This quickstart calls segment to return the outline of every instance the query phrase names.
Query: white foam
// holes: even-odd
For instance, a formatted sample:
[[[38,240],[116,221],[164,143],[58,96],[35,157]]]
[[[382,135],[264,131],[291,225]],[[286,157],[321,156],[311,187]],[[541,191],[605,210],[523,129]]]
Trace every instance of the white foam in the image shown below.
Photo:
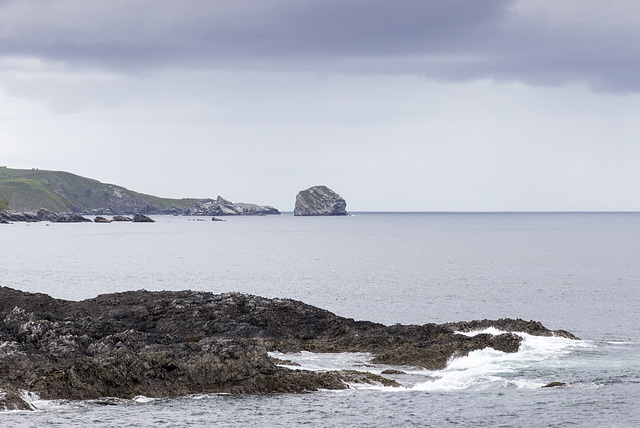
[[[272,352],[268,354],[272,357],[290,361],[300,365],[288,365],[285,363],[279,365],[290,368],[314,371],[351,370],[369,371],[370,368],[375,368],[368,362],[374,357],[369,353],[315,353],[303,351],[298,353],[284,354],[277,352]]]
[[[63,400],[44,400],[36,393],[23,390],[20,393],[20,397],[35,410],[40,411],[55,410],[60,409],[64,407],[66,402]]]
[[[440,371],[436,380],[416,385],[413,389],[422,390],[457,390],[473,388],[485,388],[494,386],[524,388],[531,389],[540,387],[547,383],[543,380],[515,377],[515,374],[534,369],[566,366],[572,364],[570,360],[563,358],[577,349],[592,348],[592,343],[553,336],[535,336],[525,333],[516,332],[523,338],[518,353],[507,353],[488,348],[471,352],[468,356],[452,359],[444,370]],[[463,333],[469,336],[481,333],[500,334],[505,332],[492,328],[477,332]]]
[[[133,403],[134,402],[143,404],[151,402],[158,400],[157,398],[148,397],[141,395],[140,395],[132,398]]]
[[[401,366],[391,366],[371,363],[372,355],[367,353],[318,354],[307,352],[292,354],[269,353],[274,357],[295,362],[300,366],[281,364],[290,368],[316,371],[339,370],[356,370],[379,374],[390,368],[402,371],[407,374],[388,376],[403,384],[402,388],[387,387],[379,385],[355,384],[349,386],[355,389],[375,389],[387,391],[412,390],[437,391],[468,390],[482,389],[495,387],[529,389],[538,388],[548,383],[548,379],[537,379],[530,376],[539,369],[560,368],[571,366],[576,363],[566,356],[577,350],[595,347],[590,342],[574,340],[560,337],[535,336],[517,332],[523,338],[518,353],[507,353],[488,348],[471,352],[467,356],[451,359],[444,370],[437,371]],[[505,332],[494,328],[489,328],[481,331],[462,333],[471,336],[481,333],[497,335]]]

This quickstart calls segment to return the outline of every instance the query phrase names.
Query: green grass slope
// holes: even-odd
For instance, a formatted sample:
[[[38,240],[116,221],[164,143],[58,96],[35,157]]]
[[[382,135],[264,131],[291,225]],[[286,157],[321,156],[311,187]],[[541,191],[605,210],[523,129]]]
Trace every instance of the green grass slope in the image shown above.
[[[66,172],[55,171],[0,168],[0,193],[5,199],[0,198],[0,209],[10,208],[19,211],[34,211],[43,208],[56,212],[103,212],[124,213],[161,211],[175,209],[192,205],[195,199],[175,199],[161,198],[131,191],[123,187],[105,183]]]
[[[0,211],[3,210],[9,209],[8,202],[6,198],[2,195],[0,193]]]

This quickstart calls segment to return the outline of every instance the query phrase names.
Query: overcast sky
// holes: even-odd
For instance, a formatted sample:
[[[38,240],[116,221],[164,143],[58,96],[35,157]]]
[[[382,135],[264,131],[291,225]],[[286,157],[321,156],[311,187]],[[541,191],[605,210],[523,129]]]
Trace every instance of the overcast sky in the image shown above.
[[[640,0],[133,0],[0,0],[0,165],[65,171],[164,197],[224,197],[233,201],[269,204],[283,211],[292,211],[297,191],[323,183],[345,197],[350,211],[523,211],[640,210]]]

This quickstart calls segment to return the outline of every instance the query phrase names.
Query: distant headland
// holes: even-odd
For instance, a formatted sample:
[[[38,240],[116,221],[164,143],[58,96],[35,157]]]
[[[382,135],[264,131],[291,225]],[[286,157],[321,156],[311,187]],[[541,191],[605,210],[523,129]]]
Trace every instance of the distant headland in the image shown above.
[[[27,213],[36,213],[41,209],[58,214],[111,215],[125,215],[135,213],[150,215],[228,216],[235,215],[273,215],[280,214],[279,210],[271,206],[248,203],[234,203],[219,196],[215,199],[207,198],[203,199],[191,198],[175,199],[165,198],[139,193],[117,185],[109,184],[76,175],[68,172],[33,169],[13,169],[2,166],[0,170],[0,212]]]

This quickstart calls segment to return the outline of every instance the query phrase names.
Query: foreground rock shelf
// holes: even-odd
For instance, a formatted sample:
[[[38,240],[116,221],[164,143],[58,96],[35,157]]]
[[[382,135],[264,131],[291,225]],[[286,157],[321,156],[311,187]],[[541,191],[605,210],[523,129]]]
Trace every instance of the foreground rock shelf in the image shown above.
[[[20,396],[26,391],[35,393],[44,399],[95,399],[103,397],[131,398],[135,396],[164,397],[217,392],[246,393],[296,392],[347,388],[346,383],[381,383],[394,386],[394,381],[377,375],[350,371],[318,373],[281,367],[266,353],[270,351],[291,352],[371,352],[374,356],[373,363],[419,366],[433,370],[443,369],[450,358],[488,347],[507,352],[517,352],[522,338],[511,332],[524,332],[534,335],[556,335],[576,339],[570,332],[548,330],[538,322],[506,319],[443,324],[407,325],[390,326],[340,317],[327,311],[290,299],[269,299],[236,293],[216,294],[189,291],[173,292],[136,291],[105,295],[79,302],[59,300],[40,293],[36,295],[0,286],[0,409],[32,409]],[[480,334],[471,337],[454,332],[482,329],[492,326],[508,333],[498,335]]]

